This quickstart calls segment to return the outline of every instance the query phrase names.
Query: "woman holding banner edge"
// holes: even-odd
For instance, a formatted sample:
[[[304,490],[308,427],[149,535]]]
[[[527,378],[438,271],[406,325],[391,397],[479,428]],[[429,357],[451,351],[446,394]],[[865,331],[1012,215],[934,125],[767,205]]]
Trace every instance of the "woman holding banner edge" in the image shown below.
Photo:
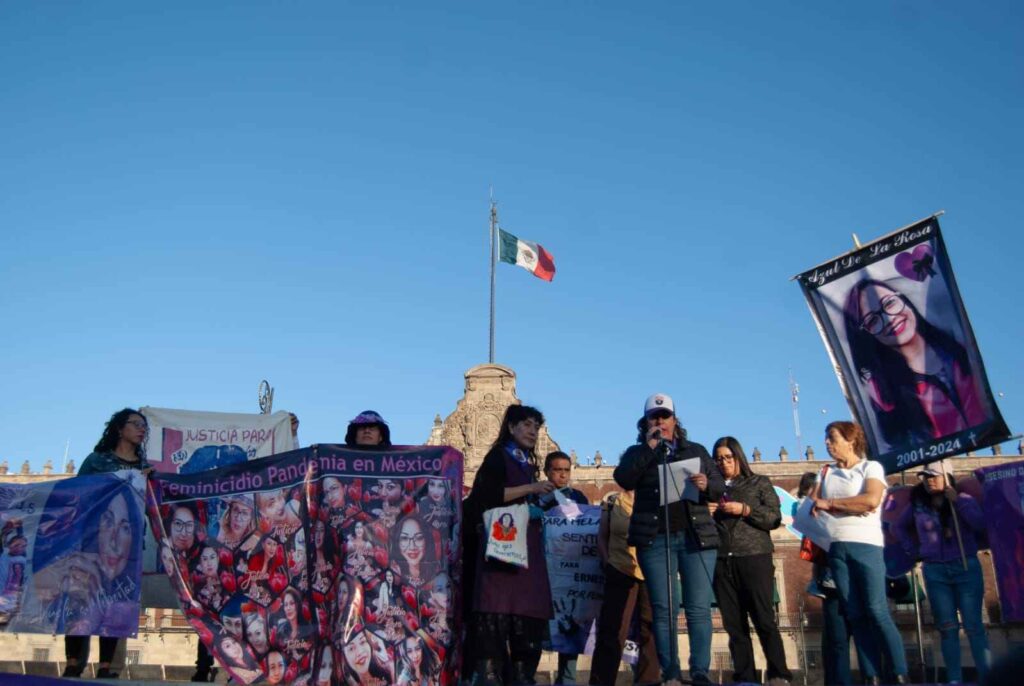
[[[137,410],[125,408],[112,415],[106,424],[104,431],[94,450],[84,461],[78,472],[79,476],[118,471],[124,469],[136,469],[147,472],[151,469],[145,457],[144,445],[148,428],[147,419]],[[67,663],[61,676],[74,677],[81,676],[89,659],[91,637],[67,635],[65,639],[65,652]],[[96,674],[97,678],[117,678],[118,674],[110,670],[120,638],[115,637],[99,637],[100,657]]]
[[[825,447],[836,464],[828,470],[812,495],[814,500],[813,515],[826,517],[825,525],[831,538],[827,559],[838,590],[843,611],[853,629],[854,637],[865,660],[860,669],[867,683],[881,683],[881,650],[884,646],[894,673],[895,683],[906,684],[908,671],[901,636],[890,614],[887,599],[880,507],[887,484],[882,465],[865,457],[867,447],[864,432],[858,424],[846,421],[835,421],[826,426]],[[840,684],[850,684],[851,676],[848,668],[837,675]]]
[[[719,535],[707,504],[718,500],[725,491],[724,480],[704,446],[688,440],[686,432],[679,424],[671,397],[657,393],[646,400],[643,417],[637,422],[638,433],[637,444],[626,450],[614,472],[614,479],[624,490],[635,490],[635,502],[629,528],[628,543],[636,547],[638,560],[648,588],[654,617],[654,634],[663,680],[670,686],[679,686],[681,671],[675,643],[678,637],[676,599],[671,597],[671,582],[678,574],[682,581],[682,601],[686,618],[690,651],[689,668],[691,684],[709,684],[712,630],[710,609]],[[692,459],[698,459],[700,469],[689,478],[698,491],[697,501],[679,500],[665,507],[660,503],[659,470],[662,459],[669,463]],[[664,522],[665,509],[669,520]]]

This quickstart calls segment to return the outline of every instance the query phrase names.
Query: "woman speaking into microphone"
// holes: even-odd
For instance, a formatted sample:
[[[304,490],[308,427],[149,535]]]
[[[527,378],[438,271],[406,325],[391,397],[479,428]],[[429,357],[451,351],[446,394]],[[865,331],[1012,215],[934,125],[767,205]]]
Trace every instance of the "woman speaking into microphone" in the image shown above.
[[[646,400],[643,417],[637,422],[638,432],[637,444],[626,450],[614,472],[614,479],[623,489],[635,491],[635,501],[629,528],[628,544],[636,547],[638,560],[648,587],[654,617],[653,628],[662,677],[668,686],[679,686],[681,672],[677,648],[677,609],[679,599],[672,597],[672,581],[678,574],[682,581],[682,602],[686,618],[690,650],[689,675],[693,684],[709,684],[712,630],[710,608],[719,536],[707,503],[719,501],[725,489],[723,478],[703,445],[689,441],[685,430],[679,425],[671,397],[657,393]],[[660,489],[659,466],[663,462],[672,463],[696,458],[698,469],[688,478],[698,492],[696,500],[680,500],[662,505]],[[676,487],[683,492],[685,484],[677,483]]]

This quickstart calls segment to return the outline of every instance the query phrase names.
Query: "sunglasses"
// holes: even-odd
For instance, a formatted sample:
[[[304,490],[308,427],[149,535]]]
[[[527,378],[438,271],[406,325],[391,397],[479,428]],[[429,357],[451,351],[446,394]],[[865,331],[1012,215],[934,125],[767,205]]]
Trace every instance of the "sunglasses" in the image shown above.
[[[667,419],[671,417],[672,413],[667,410],[656,410],[648,413],[647,418],[650,419]]]

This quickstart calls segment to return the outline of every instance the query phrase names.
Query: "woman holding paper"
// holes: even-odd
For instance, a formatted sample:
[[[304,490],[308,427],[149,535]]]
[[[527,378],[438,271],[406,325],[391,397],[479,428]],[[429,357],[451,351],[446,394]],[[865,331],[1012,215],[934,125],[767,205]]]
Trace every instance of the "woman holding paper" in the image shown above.
[[[672,581],[678,574],[682,580],[682,601],[686,617],[690,650],[689,675],[693,684],[709,684],[712,630],[710,610],[719,536],[707,504],[720,500],[725,488],[724,480],[704,446],[688,440],[686,432],[679,424],[672,399],[664,394],[654,394],[646,400],[643,417],[637,422],[638,433],[637,444],[626,450],[614,472],[615,481],[625,490],[635,490],[635,503],[629,527],[628,543],[637,548],[637,558],[647,584],[654,616],[654,633],[663,680],[670,686],[677,686],[682,676],[676,648],[678,599],[672,596]],[[663,462],[671,468],[684,467],[690,475],[684,484],[676,481],[679,469],[670,469],[666,491],[679,492],[684,496],[666,506],[661,502],[660,467]],[[694,489],[686,500],[687,483]]]
[[[865,458],[866,439],[861,427],[853,422],[837,421],[826,426],[825,446],[835,464],[826,470],[814,494],[814,513],[823,519],[831,539],[827,558],[838,590],[843,611],[853,628],[854,636],[866,660],[861,664],[862,675],[872,683],[879,683],[881,648],[885,647],[896,683],[907,683],[907,666],[901,636],[890,615],[887,599],[880,507],[887,484],[882,464]],[[851,677],[848,669],[837,674],[840,683],[849,685]]]
[[[793,676],[787,667],[783,644],[776,620],[773,602],[774,563],[770,531],[779,528],[782,519],[779,499],[768,477],[754,474],[738,441],[730,435],[716,440],[713,449],[714,460],[725,480],[725,493],[719,502],[708,505],[718,525],[721,538],[714,578],[714,588],[724,627],[729,636],[729,646],[734,668],[733,680],[737,682],[757,682],[753,648],[748,626],[751,619],[766,657],[768,684],[790,680]]]
[[[475,681],[478,686],[501,686],[503,666],[508,661],[512,685],[531,684],[539,660],[547,623],[553,616],[550,588],[544,556],[541,521],[532,510],[527,532],[528,567],[523,568],[483,559],[487,532],[483,529],[483,513],[492,508],[526,502],[528,498],[545,495],[555,489],[551,481],[539,481],[539,466],[535,448],[545,418],[536,408],[512,404],[506,411],[499,434],[476,474],[472,491],[465,504],[466,528],[476,534],[472,542],[475,565],[475,582],[471,598],[470,631],[476,638],[473,648],[477,659]]]

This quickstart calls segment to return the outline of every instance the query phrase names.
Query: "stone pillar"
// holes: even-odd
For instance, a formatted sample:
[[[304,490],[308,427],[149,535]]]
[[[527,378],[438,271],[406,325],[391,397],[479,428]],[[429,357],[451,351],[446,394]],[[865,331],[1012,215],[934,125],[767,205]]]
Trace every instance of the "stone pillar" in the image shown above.
[[[815,461],[815,454],[814,450],[812,446],[808,446],[805,451],[806,461]]]
[[[602,459],[603,459],[600,453],[600,451],[596,451],[594,459],[594,465],[599,468],[602,464]]]
[[[1002,455],[1002,451],[1001,446],[1000,444],[996,444],[992,446],[992,454],[995,456],[1000,456]]]
[[[780,461],[785,462],[788,458],[788,452],[783,445],[780,449],[779,454]]]
[[[762,455],[761,451],[755,446],[755,447],[752,453],[752,457],[754,462],[760,462]]]

